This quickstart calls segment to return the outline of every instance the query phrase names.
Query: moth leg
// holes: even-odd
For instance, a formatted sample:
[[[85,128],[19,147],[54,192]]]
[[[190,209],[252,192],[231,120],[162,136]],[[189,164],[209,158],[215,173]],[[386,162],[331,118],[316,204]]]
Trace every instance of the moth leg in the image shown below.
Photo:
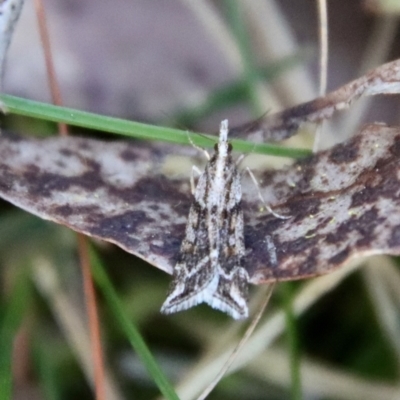
[[[237,159],[235,163],[237,168],[243,160],[252,153],[256,145],[257,144],[254,144],[252,149],[249,153],[245,154],[241,154]]]
[[[249,174],[251,178],[257,189],[259,198],[266,208],[271,214],[277,218],[284,219],[288,219],[292,217],[279,214],[272,210],[272,209],[265,201],[261,193],[261,191],[258,183],[254,175],[248,166],[247,168],[246,166],[246,170]]]
[[[191,189],[192,196],[193,195],[195,194],[196,185],[195,184],[194,178],[195,172],[199,177],[202,173],[201,171],[197,166],[193,165],[192,167],[190,179]]]
[[[241,154],[237,159],[235,163],[236,165],[237,168],[240,164],[248,154]]]

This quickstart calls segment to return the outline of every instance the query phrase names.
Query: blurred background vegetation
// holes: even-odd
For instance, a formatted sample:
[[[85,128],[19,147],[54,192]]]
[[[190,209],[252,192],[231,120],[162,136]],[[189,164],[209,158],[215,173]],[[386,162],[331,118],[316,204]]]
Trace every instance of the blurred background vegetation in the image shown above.
[[[215,132],[222,118],[229,118],[231,126],[318,96],[318,19],[316,2],[274,1],[163,1],[125,0],[86,2],[75,0],[47,0],[45,3],[56,70],[65,106],[107,115],[204,132]],[[396,259],[380,256],[357,262],[332,275],[312,280],[278,285],[259,328],[239,358],[236,370],[220,382],[209,399],[277,399],[300,398],[294,379],[300,377],[304,399],[400,399],[400,274]],[[38,219],[2,201],[0,212],[0,384],[12,367],[14,387],[12,398],[3,390],[0,399],[94,399],[89,337],[76,235],[66,228]],[[218,371],[220,357],[238,341],[247,323],[238,323],[204,305],[172,316],[161,316],[159,309],[166,296],[170,276],[110,244],[94,242],[95,263],[102,264],[107,274],[106,289],[99,285],[98,300],[109,399],[151,399],[161,395],[154,376],[150,376],[130,342],[132,337],[122,320],[134,322],[165,375],[176,387],[182,399],[194,399]],[[329,40],[328,91],[385,62],[397,58],[400,54],[396,10],[383,8],[385,1],[337,1],[328,3]],[[50,102],[46,73],[33,5],[27,1],[10,49],[4,83],[5,92],[27,98]],[[359,103],[324,128],[324,144],[333,143],[354,134],[359,126],[367,121],[382,121],[393,124],[399,123],[399,99],[393,96]],[[10,115],[1,121],[4,128],[26,134],[50,135],[57,131],[54,124]],[[312,148],[312,132],[301,132],[289,144]],[[265,294],[265,288],[253,288],[251,306],[254,313]],[[120,302],[117,308],[108,294],[113,287]]]

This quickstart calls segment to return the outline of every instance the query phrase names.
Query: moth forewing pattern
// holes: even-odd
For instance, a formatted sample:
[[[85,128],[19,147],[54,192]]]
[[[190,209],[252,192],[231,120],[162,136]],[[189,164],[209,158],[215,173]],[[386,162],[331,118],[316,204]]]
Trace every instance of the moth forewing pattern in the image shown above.
[[[223,120],[221,124],[218,144],[215,145],[215,152],[207,164],[204,171],[200,176],[194,194],[194,199],[190,209],[185,234],[174,270],[173,279],[168,296],[161,309],[162,313],[172,313],[187,309],[203,302],[214,308],[227,313],[235,319],[247,318],[248,314],[247,304],[249,275],[244,267],[244,258],[245,254],[243,214],[241,206],[241,186],[240,175],[236,163],[232,158],[232,147],[228,140],[228,120]]]

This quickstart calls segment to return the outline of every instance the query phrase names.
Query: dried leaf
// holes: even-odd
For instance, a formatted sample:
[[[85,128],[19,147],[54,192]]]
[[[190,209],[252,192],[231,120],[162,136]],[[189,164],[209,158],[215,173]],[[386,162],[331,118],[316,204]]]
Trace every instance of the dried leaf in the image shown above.
[[[330,149],[298,162],[286,170],[260,172],[258,176],[263,197],[278,213],[288,215],[290,219],[278,219],[264,210],[252,180],[244,173],[242,179],[245,228],[246,262],[252,283],[258,284],[276,280],[299,279],[326,273],[338,267],[352,257],[377,253],[400,254],[400,129],[375,124],[367,126],[355,137]],[[0,139],[0,196],[17,206],[41,217],[68,226],[77,231],[112,242],[163,270],[171,274],[179,250],[191,201],[189,179],[191,160],[186,160],[184,175],[170,169],[194,150],[175,148],[174,154],[167,154],[158,147],[145,147],[132,142],[106,142],[83,138],[59,137],[42,140],[2,135]]]
[[[264,141],[280,141],[288,138],[294,135],[297,131],[302,123],[307,122],[317,123],[323,120],[331,118],[336,111],[347,108],[356,100],[362,96],[371,96],[381,94],[396,94],[400,93],[400,59],[399,59],[380,66],[361,77],[324,96],[282,111],[274,114],[268,115],[264,118],[241,125],[230,130],[230,137],[239,136],[247,136],[251,134],[262,137]]]

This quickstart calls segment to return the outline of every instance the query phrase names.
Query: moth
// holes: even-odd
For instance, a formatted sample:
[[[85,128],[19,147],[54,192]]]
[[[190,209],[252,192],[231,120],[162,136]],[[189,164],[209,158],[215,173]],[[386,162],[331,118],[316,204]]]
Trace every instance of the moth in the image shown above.
[[[212,307],[228,314],[236,320],[248,317],[248,309],[247,305],[249,276],[244,266],[245,251],[243,214],[241,203],[242,196],[240,174],[237,168],[237,163],[231,158],[232,146],[228,141],[228,120],[223,120],[220,125],[219,142],[214,146],[215,153],[209,160],[204,171],[199,178],[194,193],[194,199],[190,209],[184,238],[181,245],[177,263],[174,268],[173,279],[168,296],[160,311],[167,314],[185,310],[201,303],[206,303]]]

